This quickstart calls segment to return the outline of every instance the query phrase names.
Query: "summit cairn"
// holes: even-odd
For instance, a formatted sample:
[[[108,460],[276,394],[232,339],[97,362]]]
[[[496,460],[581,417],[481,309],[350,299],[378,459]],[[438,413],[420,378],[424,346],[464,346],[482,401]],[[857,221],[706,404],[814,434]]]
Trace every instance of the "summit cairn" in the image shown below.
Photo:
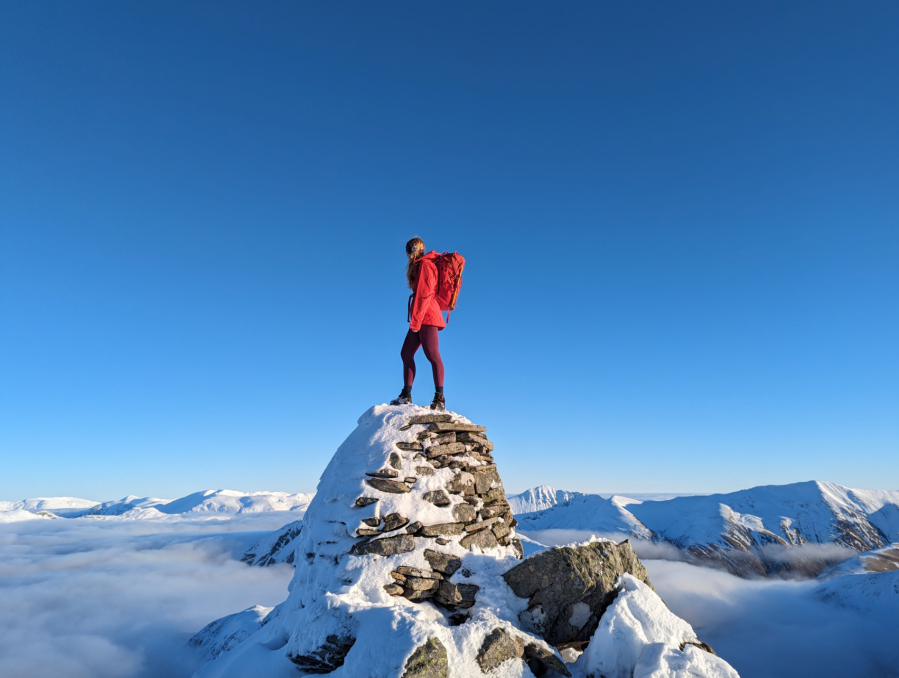
[[[328,673],[337,678],[442,678],[592,675],[594,663],[612,676],[607,650],[616,646],[618,636],[604,637],[602,657],[566,666],[558,649],[591,647],[586,639],[611,624],[618,593],[633,590],[631,606],[664,605],[648,585],[648,577],[628,544],[594,540],[584,546],[572,546],[561,556],[523,559],[524,552],[485,429],[454,413],[439,413],[413,406],[378,406],[369,409],[329,463],[300,526],[290,525],[278,532],[247,562],[269,563],[278,543],[288,544],[292,552],[278,562],[292,562],[296,568],[286,601],[273,608],[255,607],[211,623],[190,641],[209,661],[194,678],[286,677]],[[719,658],[704,652],[688,624],[678,619],[679,626],[664,638],[666,668],[675,661],[692,670],[698,666],[690,653],[702,653],[701,666],[716,669],[689,675],[734,678],[738,675]],[[652,633],[640,627],[621,656],[640,658],[640,642],[652,644]],[[606,570],[600,577],[583,570],[597,563]],[[557,581],[559,572],[578,574]],[[590,549],[589,557],[580,557],[579,548]]]

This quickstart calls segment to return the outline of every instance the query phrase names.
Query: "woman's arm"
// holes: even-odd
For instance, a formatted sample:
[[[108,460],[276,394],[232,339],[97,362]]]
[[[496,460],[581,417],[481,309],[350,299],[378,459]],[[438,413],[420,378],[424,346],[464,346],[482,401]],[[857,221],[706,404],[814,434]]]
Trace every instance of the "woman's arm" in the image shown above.
[[[434,296],[436,292],[437,282],[437,270],[435,265],[429,261],[424,261],[420,264],[411,315],[410,330],[417,332],[419,331],[430,301]]]

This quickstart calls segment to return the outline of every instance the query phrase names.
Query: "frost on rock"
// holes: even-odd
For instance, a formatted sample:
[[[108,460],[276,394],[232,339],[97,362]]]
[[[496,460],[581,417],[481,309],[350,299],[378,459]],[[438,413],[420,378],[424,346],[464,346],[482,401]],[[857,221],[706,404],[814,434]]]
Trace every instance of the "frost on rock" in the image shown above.
[[[263,615],[259,607],[209,624],[192,643],[204,649],[210,661],[195,674],[196,678],[243,678],[250,675],[266,678],[326,674],[339,678],[461,678],[488,674],[494,678],[572,675],[555,647],[540,633],[524,628],[518,616],[528,609],[528,599],[517,596],[502,577],[522,562],[523,552],[485,429],[460,416],[416,407],[381,405],[368,410],[328,464],[301,524],[289,525],[254,547],[245,559],[255,562],[292,553],[295,570],[286,601]],[[567,620],[597,619],[600,613],[579,599],[567,612]]]
[[[724,661],[710,652],[711,648],[699,641],[690,625],[673,614],[651,588],[632,575],[624,574],[619,579],[620,592],[614,603],[607,609],[586,649],[575,664],[583,675],[608,678],[691,678],[697,676],[709,678],[738,678],[737,672]]]

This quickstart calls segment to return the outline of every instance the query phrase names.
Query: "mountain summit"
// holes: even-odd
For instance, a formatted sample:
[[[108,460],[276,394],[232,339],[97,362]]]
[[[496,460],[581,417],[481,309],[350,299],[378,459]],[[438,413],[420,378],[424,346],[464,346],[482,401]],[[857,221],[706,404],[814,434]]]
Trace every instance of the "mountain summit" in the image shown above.
[[[291,544],[295,572],[286,601],[274,608],[255,607],[209,624],[190,641],[210,660],[195,678],[275,677],[320,674],[358,678],[464,678],[470,676],[643,676],[682,675],[735,678],[737,673],[700,641],[687,623],[671,614],[653,590],[647,574],[628,543],[599,540],[524,556],[485,429],[454,413],[436,414],[422,407],[381,405],[367,411],[326,468],[300,527],[282,536]]]

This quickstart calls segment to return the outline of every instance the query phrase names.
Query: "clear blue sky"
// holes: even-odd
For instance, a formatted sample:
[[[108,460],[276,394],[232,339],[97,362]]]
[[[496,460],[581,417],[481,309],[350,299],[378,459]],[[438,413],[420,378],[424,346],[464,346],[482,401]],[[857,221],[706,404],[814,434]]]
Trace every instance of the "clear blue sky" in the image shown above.
[[[899,5],[891,2],[727,2],[386,2],[33,2],[0,4],[0,500],[63,494],[105,500],[131,493],[174,497],[204,488],[311,491],[329,458],[366,408],[394,397],[402,384],[398,352],[406,330],[403,243],[418,234],[430,249],[461,251],[468,261],[459,308],[441,338],[449,406],[489,428],[509,491],[544,483],[583,491],[712,492],[819,478],[857,487],[899,489]],[[434,391],[422,356],[415,400],[426,405]]]

